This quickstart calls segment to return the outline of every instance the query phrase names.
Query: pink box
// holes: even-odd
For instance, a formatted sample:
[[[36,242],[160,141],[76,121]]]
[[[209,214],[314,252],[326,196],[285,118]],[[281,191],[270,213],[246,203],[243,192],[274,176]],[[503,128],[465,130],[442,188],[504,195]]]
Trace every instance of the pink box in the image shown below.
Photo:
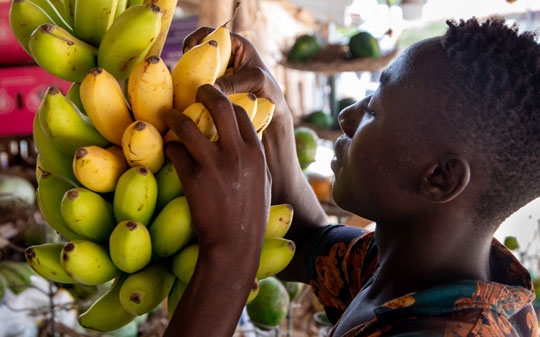
[[[21,46],[14,36],[9,23],[9,13],[11,2],[12,1],[0,0],[0,65],[17,65],[34,63],[33,59],[28,54]]]
[[[41,68],[35,65],[29,66],[21,66],[0,68],[0,136],[28,135],[32,133],[32,126],[35,113],[40,104],[44,94],[49,86],[56,86],[65,94],[72,83],[61,79],[50,74]]]

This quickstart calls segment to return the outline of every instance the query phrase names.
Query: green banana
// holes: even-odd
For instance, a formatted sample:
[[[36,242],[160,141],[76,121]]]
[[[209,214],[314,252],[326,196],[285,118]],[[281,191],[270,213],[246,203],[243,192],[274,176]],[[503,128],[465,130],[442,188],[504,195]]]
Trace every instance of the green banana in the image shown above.
[[[73,31],[75,35],[80,39],[89,43],[94,46],[99,47],[103,37],[112,24],[115,18],[115,14],[119,0],[94,0],[90,1],[86,0],[75,0]]]
[[[5,295],[7,288],[8,290],[8,285],[7,280],[3,279],[5,278],[1,276],[3,275],[0,275],[0,301],[3,301],[3,299]]]
[[[122,274],[113,281],[111,286],[106,292],[93,302],[91,306],[87,310],[80,314],[78,320],[80,325],[88,329],[101,332],[107,332],[116,330],[126,325],[134,320],[137,316],[126,311],[121,304],[119,295],[121,287],[128,275]]]
[[[89,240],[73,240],[63,245],[61,256],[61,263],[66,273],[79,283],[87,285],[98,285],[109,281],[120,275],[120,270],[114,264],[110,258],[107,248],[104,246]]]
[[[173,285],[168,295],[167,300],[167,311],[169,320],[171,319],[174,312],[185,290],[187,285],[177,278],[176,277]]]
[[[73,33],[72,27],[68,20],[66,20],[66,13],[64,7],[58,7],[54,5],[52,0],[30,0],[42,9],[53,21],[53,23],[65,29],[71,33]],[[54,1],[58,4],[58,1]]]
[[[12,261],[2,261],[0,264],[0,274],[7,282],[8,287],[14,294],[18,294],[32,285],[32,276],[36,274],[32,269],[26,262]]]
[[[151,261],[152,255],[152,243],[149,231],[144,224],[136,221],[129,220],[125,220],[118,223],[112,232],[109,238],[109,254],[114,264],[121,270],[128,273],[134,273],[144,268]]]
[[[54,144],[57,147],[63,152],[72,157],[79,147],[94,145],[102,147],[106,147],[110,144],[94,127],[87,116],[81,113],[71,101],[55,86],[50,86],[45,93],[37,112],[42,128]]]
[[[295,253],[296,247],[293,241],[282,238],[265,238],[262,246],[258,270],[257,269],[256,277],[259,281],[267,277],[272,276],[282,271],[291,261]]]
[[[41,175],[36,192],[36,200],[40,211],[44,219],[48,224],[51,227],[62,236],[69,240],[83,239],[82,237],[70,229],[62,216],[60,207],[63,196],[69,190],[77,186],[72,182],[58,175],[45,171]]]
[[[67,191],[62,198],[60,206],[61,215],[70,229],[82,237],[102,243],[107,243],[110,235],[116,226],[116,222],[113,211],[112,204],[106,200],[102,195],[86,188],[81,187],[77,187]]]
[[[143,166],[139,166],[130,168],[123,173],[118,180],[115,188],[113,200],[113,210],[117,221],[129,220],[138,221],[147,226],[151,220],[154,212],[157,198],[157,183],[155,177],[147,167]]]
[[[287,232],[292,224],[292,220],[294,211],[292,205],[288,204],[277,204],[270,206],[269,215],[265,234],[265,238],[274,237],[278,238],[283,237]]]
[[[97,60],[98,66],[104,68],[109,72],[118,80],[123,80],[127,79],[131,71],[139,62],[143,61],[148,51],[159,34],[161,27],[162,10],[156,5],[151,3],[144,5],[136,5],[129,7],[117,17],[105,34],[98,49]]]
[[[64,244],[65,243],[55,242],[42,243],[44,244],[32,245],[25,249],[25,257],[27,262],[36,273],[49,281],[70,284],[77,282],[65,272],[61,263],[61,257]]]
[[[157,215],[150,225],[149,230],[152,242],[152,248],[155,255],[161,257],[166,257],[171,256],[177,252],[191,241],[196,235],[191,223],[191,216],[188,203],[185,196],[180,196],[170,201]]]
[[[81,83],[73,82],[70,87],[66,94],[67,99],[69,99],[77,108],[82,114],[87,115],[84,107],[81,100],[80,95],[80,87]]]
[[[38,65],[45,70],[53,75],[70,82],[81,82],[88,72],[97,65],[97,49],[93,46],[77,38],[66,30],[56,25],[46,23],[38,27],[31,35],[28,44],[30,54]]]
[[[182,248],[182,249],[172,257],[171,264],[171,269],[174,275],[185,284],[188,284],[194,272],[199,252],[199,246],[196,242]]]
[[[10,7],[9,18],[10,27],[16,39],[24,50],[30,54],[28,44],[31,35],[34,31],[36,29],[43,24],[54,24],[53,19],[42,9],[30,0],[13,0]]]
[[[180,196],[184,195],[183,187],[181,183],[177,174],[176,169],[174,165],[171,161],[167,161],[163,166],[156,174],[156,179],[158,186],[158,191],[156,207],[157,210],[161,210],[166,205],[173,199]]]
[[[142,315],[149,312],[157,307],[168,295],[172,287],[176,277],[170,272],[169,268],[158,263],[152,263],[143,269],[128,276],[121,288],[119,294],[120,302],[126,311],[136,315]]]
[[[114,19],[115,19],[122,13],[127,9],[128,5],[128,0],[118,0],[115,12]]]
[[[127,7],[131,7],[137,5],[142,5],[144,1],[145,0],[128,0],[128,2]]]
[[[40,160],[37,167],[42,171],[47,171],[59,176],[61,176],[71,181],[77,181],[72,168],[72,164],[73,158],[61,151],[55,146],[50,138],[44,132],[39,121],[39,110],[37,110],[33,123],[33,140]]]
[[[50,0],[50,1],[54,7],[55,7],[59,14],[70,27],[73,27],[73,16],[70,11],[69,7],[68,0]]]

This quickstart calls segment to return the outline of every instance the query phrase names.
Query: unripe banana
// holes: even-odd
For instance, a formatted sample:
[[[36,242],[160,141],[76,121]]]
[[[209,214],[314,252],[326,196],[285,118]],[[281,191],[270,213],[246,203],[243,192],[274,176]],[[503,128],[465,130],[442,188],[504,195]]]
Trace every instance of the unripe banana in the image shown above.
[[[128,276],[121,287],[119,295],[122,306],[129,312],[136,315],[142,315],[149,312],[157,307],[168,295],[172,287],[176,277],[170,272],[169,268],[157,263],[152,263],[143,269]]]
[[[68,90],[66,94],[67,99],[69,99],[77,108],[82,114],[87,115],[81,100],[80,95],[80,83],[76,82],[73,82]]]
[[[178,0],[144,0],[143,3],[153,3],[161,8],[162,14],[160,26],[160,31],[158,37],[156,38],[146,56],[157,55],[161,55],[162,50],[164,46],[176,8],[177,8]]]
[[[138,63],[131,72],[128,79],[127,89],[129,102],[135,119],[147,122],[155,126],[162,135],[167,129],[167,125],[165,119],[165,114],[172,109],[173,101],[173,86],[171,73],[168,68],[163,59],[157,55],[153,55]]]
[[[104,294],[94,301],[90,307],[84,312],[80,314],[78,320],[80,325],[87,329],[102,332],[107,332],[116,330],[126,325],[134,320],[137,316],[126,311],[120,302],[120,298],[119,296],[121,287],[128,275],[123,274],[115,278],[111,286]]]
[[[89,146],[78,148],[74,156],[72,165],[74,174],[82,185],[91,190],[100,193],[105,193],[114,191],[117,183],[120,177],[129,167],[124,157],[123,152],[120,146],[114,145],[106,148],[102,148],[98,146]]]
[[[70,229],[82,237],[102,243],[106,243],[116,224],[111,203],[104,199],[102,195],[86,188],[78,187],[70,190],[65,193],[62,199],[60,207],[62,216]]]
[[[187,200],[185,196],[180,196],[170,201],[158,214],[149,227],[152,244],[152,249],[155,255],[162,257],[166,257],[171,256],[177,252],[191,241],[196,235],[191,223],[191,216]]]
[[[199,252],[199,246],[197,243],[193,243],[186,246],[173,256],[171,262],[171,269],[174,275],[181,281],[186,284],[188,284],[193,275],[197,261]]]
[[[114,19],[115,19],[122,13],[127,9],[129,0],[118,0],[116,8],[114,15]]]
[[[154,213],[157,197],[157,183],[155,177],[147,167],[143,166],[130,168],[122,174],[118,180],[114,194],[113,203],[114,214],[117,221],[130,220],[142,222],[146,227],[150,222]]]
[[[64,20],[69,27],[73,27],[73,17],[69,11],[69,1],[67,0],[48,0],[55,8],[58,13],[63,20]]]
[[[177,278],[175,278],[175,280],[170,292],[169,293],[167,299],[167,311],[169,320],[171,319],[174,312],[185,290],[187,285]]]
[[[219,68],[219,48],[218,44],[215,40],[211,40],[200,44],[190,49],[183,54],[173,69],[172,74],[174,93],[173,107],[181,111],[185,110],[189,106],[195,103],[196,95],[198,88],[204,84],[214,84],[218,74]]]
[[[69,156],[73,156],[76,150],[80,147],[94,145],[106,147],[109,143],[95,128],[87,117],[81,113],[71,101],[67,99],[57,87],[50,86],[45,93],[37,112],[42,128],[54,144],[58,148]]]
[[[271,205],[269,211],[269,216],[268,220],[265,234],[265,238],[282,238],[287,232],[291,226],[294,212],[292,205],[288,204],[277,204],[275,205]]]
[[[110,258],[107,248],[104,246],[89,240],[74,240],[65,244],[62,249],[61,257],[61,261],[63,268],[67,274],[71,276],[76,282],[87,285],[97,285],[102,284],[111,280],[119,275],[120,271],[114,264]]]
[[[122,137],[123,133],[127,126],[134,121],[122,89],[116,78],[110,73],[103,68],[96,67],[91,69],[82,80],[80,87],[80,95],[81,101],[87,114],[94,126],[106,139],[115,144],[121,145]]]
[[[115,12],[118,4],[118,0],[99,0],[85,1],[80,0],[75,1],[73,30],[75,35],[79,38],[99,48],[99,46],[106,31],[109,29],[113,22],[115,17]]]
[[[283,270],[291,261],[295,253],[296,247],[293,241],[282,238],[265,238],[262,246],[259,266],[257,271],[256,278],[260,280],[270,276],[275,275]]]
[[[15,261],[11,261],[0,261],[0,278],[5,279],[7,283],[7,287],[16,295],[20,293],[25,290],[32,285],[32,276],[35,276],[36,274],[27,262]]]
[[[255,129],[259,135],[260,138],[262,138],[262,132],[265,130],[272,120],[275,108],[275,103],[271,99],[263,97],[258,97],[257,111],[256,111],[255,115],[252,120]]]
[[[121,270],[127,273],[133,273],[138,271],[145,267],[150,263],[152,255],[152,243],[149,231],[144,224],[136,221],[125,220],[118,223],[112,232],[109,238],[109,254],[114,264]]]
[[[78,239],[83,238],[71,230],[61,215],[60,205],[64,194],[69,190],[77,186],[72,182],[60,176],[47,172],[43,172],[40,178],[38,186],[36,190],[36,200],[41,214],[50,227],[68,240]]]
[[[129,125],[124,132],[122,139],[122,147],[124,155],[130,167],[145,166],[153,173],[157,173],[165,162],[165,155],[163,147],[163,139],[159,131],[150,123],[138,120]]]
[[[54,242],[42,243],[44,244],[32,245],[25,249],[25,256],[26,260],[32,269],[39,275],[50,281],[55,282],[71,284],[77,282],[66,273],[61,263],[61,254],[64,243]]]
[[[160,211],[173,199],[180,196],[184,195],[184,190],[179,178],[175,167],[172,161],[167,161],[160,170],[156,173],[156,179],[158,187],[158,192],[156,206],[156,210]]]
[[[73,35],[73,30],[70,21],[69,17],[65,16],[66,15],[65,8],[62,4],[60,4],[58,0],[30,0],[42,9],[53,21],[53,23],[65,29]]]
[[[40,26],[47,23],[54,24],[53,20],[45,11],[30,0],[13,0],[10,7],[9,18],[10,27],[16,39],[24,50],[28,53],[30,53],[28,45],[31,34]]]
[[[123,80],[127,79],[132,69],[145,58],[152,45],[159,35],[161,24],[162,11],[157,5],[150,3],[143,5],[136,5],[129,7],[116,18],[113,23],[104,35],[98,50],[97,62],[99,66],[104,68],[114,76],[118,80]]]
[[[238,93],[228,94],[228,98],[232,103],[237,105],[243,108],[246,112],[252,121],[257,111],[257,107],[258,101],[256,96],[252,93],[242,92],[243,93]]]
[[[219,55],[220,53],[219,62],[219,67],[217,76],[218,78],[224,76],[230,59],[232,44],[231,46],[230,30],[226,27],[227,23],[214,29],[211,33],[201,40],[201,44],[211,40],[215,40],[219,46]]]
[[[70,82],[81,82],[88,72],[97,65],[96,61],[97,49],[93,46],[77,38],[66,30],[58,26],[51,24],[43,24],[36,29],[32,34],[28,43],[29,51],[35,62],[42,68],[53,75]]]

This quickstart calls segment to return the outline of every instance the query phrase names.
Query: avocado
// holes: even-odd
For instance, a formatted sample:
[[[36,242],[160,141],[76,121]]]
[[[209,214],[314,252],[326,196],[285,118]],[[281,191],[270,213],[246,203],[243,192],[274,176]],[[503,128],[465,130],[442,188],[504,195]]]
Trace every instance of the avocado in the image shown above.
[[[296,38],[295,42],[289,51],[287,55],[287,61],[292,62],[305,62],[321,49],[322,45],[320,41],[315,35],[304,34]]]
[[[351,58],[359,58],[366,57],[377,58],[381,56],[380,46],[377,39],[367,31],[362,31],[357,33],[350,37],[348,45]]]

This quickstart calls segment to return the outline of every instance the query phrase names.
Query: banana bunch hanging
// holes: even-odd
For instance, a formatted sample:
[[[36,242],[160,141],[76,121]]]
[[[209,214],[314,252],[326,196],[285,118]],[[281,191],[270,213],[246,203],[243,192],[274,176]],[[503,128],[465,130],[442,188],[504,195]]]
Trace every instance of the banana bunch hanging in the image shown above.
[[[194,99],[200,85],[213,82],[225,74],[231,52],[230,34],[225,25],[217,28],[195,47],[184,53],[171,71],[160,56],[178,0],[12,0],[9,23],[19,42],[41,68],[60,78],[73,83],[66,94],[52,86],[46,91],[34,118],[33,137],[38,152],[36,171],[38,186],[36,193],[38,206],[46,222],[65,240],[30,246],[25,252],[28,264],[40,275],[53,282],[90,285],[111,284],[110,288],[79,316],[80,324],[89,329],[105,332],[117,329],[155,308],[166,299],[171,315],[193,273],[198,254],[197,238],[191,224],[190,210],[174,167],[164,154],[163,144],[178,137],[165,124],[164,114],[174,107],[189,116],[210,140],[217,141],[218,135],[209,111]],[[292,221],[293,209],[289,204],[271,205],[259,269],[248,302],[257,295],[259,280],[277,274],[289,264],[295,252],[295,243],[284,238]],[[232,103],[242,106],[249,115],[260,137],[272,118],[275,106],[269,99],[248,93],[229,94]]]

